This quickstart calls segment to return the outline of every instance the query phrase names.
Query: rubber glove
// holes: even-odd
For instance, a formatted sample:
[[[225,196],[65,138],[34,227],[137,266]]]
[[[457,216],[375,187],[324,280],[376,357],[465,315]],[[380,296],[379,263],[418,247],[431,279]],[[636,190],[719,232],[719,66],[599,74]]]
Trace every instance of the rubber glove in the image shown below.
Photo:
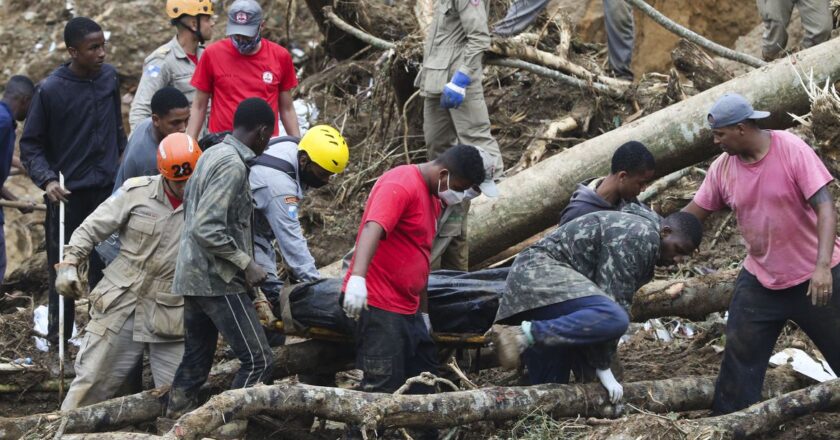
[[[353,319],[358,319],[363,308],[367,308],[367,291],[365,278],[360,276],[352,275],[349,279],[344,292],[344,298],[343,307],[346,315]]]
[[[469,77],[460,71],[456,71],[449,83],[446,84],[442,92],[441,99],[441,107],[445,109],[457,108],[463,103],[466,88],[470,85],[471,81]]]
[[[604,387],[608,392],[611,404],[615,404],[619,402],[623,396],[623,387],[615,378],[610,368],[604,370],[596,369],[596,376]]]
[[[57,292],[63,296],[74,299],[78,299],[82,297],[85,289],[78,275],[78,271],[76,265],[64,262],[60,262],[55,265],[56,275],[55,287]]]

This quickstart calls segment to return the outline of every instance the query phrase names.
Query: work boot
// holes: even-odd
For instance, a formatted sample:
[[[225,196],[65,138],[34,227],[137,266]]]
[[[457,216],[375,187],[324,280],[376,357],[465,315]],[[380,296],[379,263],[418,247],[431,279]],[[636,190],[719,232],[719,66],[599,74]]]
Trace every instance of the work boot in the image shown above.
[[[184,414],[191,411],[197,407],[197,402],[195,398],[190,396],[183,390],[175,388],[171,388],[168,394],[169,394],[168,403],[167,402],[165,417],[171,419],[177,419]]]
[[[514,370],[519,368],[521,362],[519,358],[527,346],[527,339],[523,331],[520,326],[512,326],[495,324],[490,331],[492,340],[501,366],[507,370]]]

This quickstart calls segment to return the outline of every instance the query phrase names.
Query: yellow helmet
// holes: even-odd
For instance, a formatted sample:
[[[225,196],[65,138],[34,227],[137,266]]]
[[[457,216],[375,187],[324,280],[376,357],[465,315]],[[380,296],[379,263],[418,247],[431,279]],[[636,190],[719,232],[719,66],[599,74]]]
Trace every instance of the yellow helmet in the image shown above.
[[[343,172],[349,160],[349,150],[346,142],[342,135],[334,128],[328,125],[319,125],[310,128],[301,139],[299,143],[299,150],[305,151],[313,162],[330,172],[336,174]]]
[[[213,6],[211,0],[167,0],[166,5],[166,10],[167,14],[172,20],[184,15],[196,16],[201,14],[210,15],[214,14]]]

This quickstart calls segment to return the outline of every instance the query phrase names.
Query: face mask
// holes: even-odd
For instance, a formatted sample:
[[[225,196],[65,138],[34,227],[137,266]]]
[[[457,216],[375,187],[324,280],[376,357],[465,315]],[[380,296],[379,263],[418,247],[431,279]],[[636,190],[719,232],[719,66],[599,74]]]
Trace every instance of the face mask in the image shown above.
[[[310,171],[308,165],[299,170],[299,175],[300,181],[304,183],[307,187],[314,188],[320,188],[326,185],[328,182],[319,179],[315,174]]]
[[[237,39],[232,36],[230,38],[234,46],[240,54],[247,55],[252,53],[255,49],[261,40],[261,36],[257,35],[254,39],[246,43],[239,43]]]
[[[447,190],[441,192],[440,187],[440,179],[438,185],[438,197],[442,200],[445,205],[449,206],[453,206],[459,204],[464,200],[465,196],[464,192],[454,191],[449,186],[449,175],[447,175]]]
[[[471,200],[481,195],[481,192],[479,191],[474,190],[473,188],[470,188],[465,191],[464,192],[464,199],[467,200]]]

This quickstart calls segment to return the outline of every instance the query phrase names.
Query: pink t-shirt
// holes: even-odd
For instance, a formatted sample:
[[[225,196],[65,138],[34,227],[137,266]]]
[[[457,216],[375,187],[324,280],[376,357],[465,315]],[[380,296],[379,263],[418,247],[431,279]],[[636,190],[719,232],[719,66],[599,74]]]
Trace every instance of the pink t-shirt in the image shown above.
[[[810,279],[815,269],[818,250],[817,215],[807,201],[821,188],[834,179],[812,149],[798,137],[785,131],[771,131],[771,146],[766,156],[755,163],[745,163],[737,157],[724,153],[713,162],[693,201],[704,210],[715,211],[728,207],[734,211],[740,232],[746,242],[748,254],[743,266],[766,288],[776,290],[792,287]],[[840,262],[840,240],[835,239],[831,267]]]

